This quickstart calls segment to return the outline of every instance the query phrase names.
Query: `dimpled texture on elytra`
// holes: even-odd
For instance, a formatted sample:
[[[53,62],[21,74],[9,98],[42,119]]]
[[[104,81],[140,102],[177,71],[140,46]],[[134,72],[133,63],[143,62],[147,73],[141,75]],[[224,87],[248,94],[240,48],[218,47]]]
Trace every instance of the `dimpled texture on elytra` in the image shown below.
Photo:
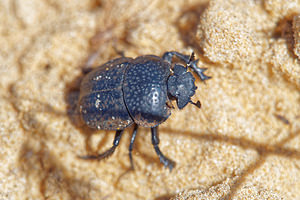
[[[80,96],[79,101],[79,108],[83,119],[89,127],[98,129],[115,130],[123,129],[132,124],[133,121],[128,112],[124,102],[123,97],[122,85],[126,68],[129,64],[132,59],[128,58],[118,58],[109,62],[94,70],[85,76],[81,84]]]
[[[145,127],[153,127],[159,125],[167,119],[171,113],[169,108],[167,107],[166,102],[168,101],[167,90],[167,79],[170,74],[170,69],[168,63],[164,62],[160,57],[154,56],[141,56],[134,60],[132,64],[127,67],[125,75],[123,88],[124,94],[124,99],[129,112],[132,117],[137,124]]]

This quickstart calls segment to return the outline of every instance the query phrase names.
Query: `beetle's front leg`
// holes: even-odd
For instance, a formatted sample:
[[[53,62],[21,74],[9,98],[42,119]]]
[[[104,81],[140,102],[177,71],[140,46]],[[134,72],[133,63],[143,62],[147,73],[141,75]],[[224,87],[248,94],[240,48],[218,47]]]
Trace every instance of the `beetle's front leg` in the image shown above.
[[[176,56],[181,60],[187,64],[191,61],[192,56],[185,55],[175,51],[170,51],[172,52],[165,52],[162,57],[163,59],[164,60],[171,64],[172,63],[172,59],[175,55]],[[193,56],[193,53],[192,54]]]
[[[210,76],[206,76],[203,72],[207,70],[207,68],[199,68],[197,65],[197,64],[199,60],[200,59],[194,60],[194,53],[191,54],[191,56],[185,55],[175,51],[170,51],[172,52],[165,52],[163,56],[162,57],[164,60],[171,64],[173,56],[175,56],[179,58],[181,60],[189,67],[195,72],[202,81],[207,80],[211,78]]]

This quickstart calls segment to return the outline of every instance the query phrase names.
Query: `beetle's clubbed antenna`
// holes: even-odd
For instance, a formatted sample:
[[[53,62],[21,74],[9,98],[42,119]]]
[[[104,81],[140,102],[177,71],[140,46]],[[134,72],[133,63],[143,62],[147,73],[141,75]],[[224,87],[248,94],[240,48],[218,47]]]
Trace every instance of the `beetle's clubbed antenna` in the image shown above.
[[[201,108],[201,102],[198,100],[196,103],[191,101],[191,100],[188,102],[194,105],[199,108]]]

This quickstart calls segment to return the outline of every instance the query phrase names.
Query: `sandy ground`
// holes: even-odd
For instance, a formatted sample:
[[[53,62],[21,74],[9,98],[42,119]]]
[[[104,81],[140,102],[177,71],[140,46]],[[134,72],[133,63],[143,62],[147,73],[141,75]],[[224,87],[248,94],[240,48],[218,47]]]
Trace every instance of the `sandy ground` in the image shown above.
[[[299,0],[225,0],[177,0],[167,1],[153,0],[141,1],[119,0],[104,1],[90,0],[83,1],[35,0],[1,0],[0,5],[0,95],[0,199],[153,199],[157,200],[172,199],[300,199],[300,6]],[[138,134],[133,155],[135,170],[129,171],[128,145],[132,128],[127,129],[117,150],[109,159],[98,162],[83,161],[76,156],[105,151],[111,144],[114,136],[113,132],[91,130],[79,123],[75,109],[82,69],[88,66],[96,66],[118,56],[117,50],[123,51],[126,56],[133,57],[146,54],[162,55],[166,51],[174,50],[188,54],[194,49],[200,67],[208,67],[206,74],[214,77],[205,83],[197,79],[198,90],[193,100],[201,100],[202,106],[200,110],[191,105],[182,110],[174,109],[169,119],[159,127],[162,152],[178,163],[171,173],[161,165],[152,147],[149,129],[141,128]]]

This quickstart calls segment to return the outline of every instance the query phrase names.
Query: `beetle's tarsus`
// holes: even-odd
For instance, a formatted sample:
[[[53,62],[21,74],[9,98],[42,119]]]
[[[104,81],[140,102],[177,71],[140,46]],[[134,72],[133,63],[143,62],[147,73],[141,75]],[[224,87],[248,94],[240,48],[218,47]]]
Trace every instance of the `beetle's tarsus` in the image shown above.
[[[159,145],[154,145],[154,148],[156,152],[159,157],[160,161],[165,167],[169,168],[169,169],[171,172],[174,167],[175,167],[176,163],[170,159],[164,156],[160,150],[158,146]]]
[[[156,153],[159,157],[160,161],[164,166],[169,168],[169,169],[171,172],[175,165],[175,162],[168,158],[164,156],[162,152],[160,150],[158,145],[159,143],[159,139],[157,133],[157,127],[153,127],[152,129],[151,127],[152,139],[152,143],[156,152]]]
[[[188,62],[188,67],[192,68],[192,69],[199,77],[202,81],[208,80],[209,79],[213,77],[207,76],[203,73],[208,69],[206,68],[199,68],[197,65],[197,64],[199,61],[199,59],[198,59],[193,61],[189,63]]]
[[[175,166],[177,164],[173,161],[165,157],[160,157],[160,162],[164,164],[163,165],[168,168],[169,168],[170,171],[170,173]]]

